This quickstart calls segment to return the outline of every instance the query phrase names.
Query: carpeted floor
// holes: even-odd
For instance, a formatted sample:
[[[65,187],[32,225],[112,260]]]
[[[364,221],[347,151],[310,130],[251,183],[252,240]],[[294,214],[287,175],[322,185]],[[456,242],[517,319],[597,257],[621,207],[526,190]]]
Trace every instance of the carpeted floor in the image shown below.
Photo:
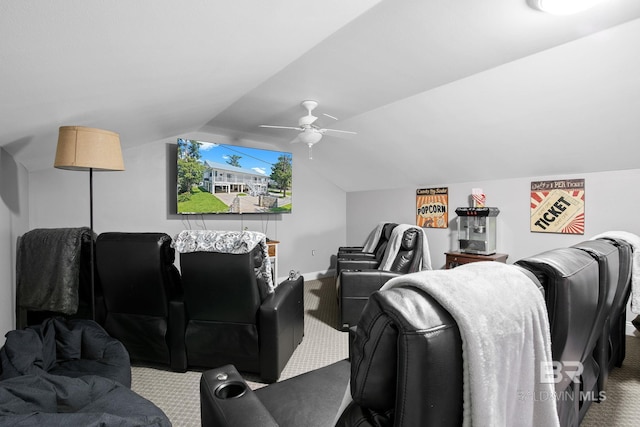
[[[310,280],[305,282],[305,336],[302,343],[297,349],[282,373],[281,380],[324,366],[348,357],[348,341],[347,334],[336,329],[338,322],[338,313],[333,278],[319,280]],[[132,389],[153,402],[165,412],[175,427],[200,427],[199,383],[201,372],[191,371],[184,373],[177,373],[145,367],[132,367]],[[607,384],[605,402],[593,403],[581,425],[581,427],[597,427],[606,426],[613,427],[640,426],[640,338],[628,336],[626,358],[621,368],[616,369],[611,373]],[[246,375],[245,378],[253,389],[265,386],[254,376]]]

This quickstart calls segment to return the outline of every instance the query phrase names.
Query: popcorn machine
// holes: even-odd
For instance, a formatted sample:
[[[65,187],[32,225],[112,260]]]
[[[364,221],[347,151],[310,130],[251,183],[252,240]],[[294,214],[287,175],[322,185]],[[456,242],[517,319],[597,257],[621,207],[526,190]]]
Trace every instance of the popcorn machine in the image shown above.
[[[490,255],[496,253],[496,226],[499,209],[495,207],[461,207],[454,210],[458,216],[458,236],[460,252],[485,255]]]

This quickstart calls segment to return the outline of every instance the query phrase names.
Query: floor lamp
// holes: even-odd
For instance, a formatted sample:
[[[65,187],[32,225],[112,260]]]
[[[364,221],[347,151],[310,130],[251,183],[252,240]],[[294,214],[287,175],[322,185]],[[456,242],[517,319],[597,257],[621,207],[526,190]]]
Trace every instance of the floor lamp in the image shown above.
[[[93,229],[93,171],[122,171],[124,168],[119,136],[117,133],[100,129],[78,126],[60,126],[54,168],[81,171],[89,171],[90,201],[90,234],[91,238],[90,251],[90,269],[91,307],[92,319],[96,320],[95,309],[95,277]]]

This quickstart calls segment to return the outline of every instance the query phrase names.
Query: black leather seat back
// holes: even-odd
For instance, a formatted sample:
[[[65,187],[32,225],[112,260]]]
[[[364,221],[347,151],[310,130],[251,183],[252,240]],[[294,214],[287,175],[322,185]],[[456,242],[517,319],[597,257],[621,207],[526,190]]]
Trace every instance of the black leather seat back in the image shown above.
[[[631,288],[632,262],[633,249],[631,245],[624,241],[615,239],[601,239],[609,242],[617,248],[619,255],[619,263],[618,282],[616,286],[616,290],[612,305],[611,311],[618,312],[626,307]]]
[[[110,335],[120,340],[128,350],[132,360],[169,364],[178,369],[184,369],[184,361],[172,356],[172,344],[176,345],[176,354],[181,352],[180,347],[184,347],[179,336],[175,336],[175,344],[171,341],[170,300],[180,299],[182,291],[179,273],[174,265],[175,253],[171,245],[172,239],[166,233],[129,233],[111,232],[99,234],[96,243],[96,266],[102,290],[106,312],[104,322],[104,327]]]
[[[364,426],[377,425],[412,426],[422,425],[459,426],[462,421],[462,354],[459,330],[453,318],[430,296],[416,289],[407,287],[375,292],[370,298],[363,312],[354,335],[351,362],[351,390],[354,403],[341,415],[346,424]]]
[[[168,316],[168,302],[170,297],[180,291],[180,285],[174,263],[175,253],[171,245],[172,238],[164,233],[126,233],[110,232],[99,234],[96,245],[96,264],[108,312],[147,315],[164,317]]]
[[[376,260],[381,261],[384,256],[389,240],[394,229],[398,224],[396,223],[386,223],[383,227],[378,243],[374,251],[375,257]]]
[[[180,253],[180,262],[187,313],[189,320],[199,320],[225,322],[256,323],[256,313],[261,303],[259,289],[254,268],[260,266],[255,263],[256,256],[254,252],[260,249],[256,248],[253,252],[246,254],[233,254],[209,252]]]
[[[405,231],[403,234],[400,248],[391,266],[390,271],[403,274],[411,273],[419,271],[422,257],[423,240],[423,234],[418,228],[412,228]]]
[[[617,248],[619,255],[619,263],[618,282],[615,288],[615,294],[610,312],[609,331],[609,349],[608,353],[609,359],[608,364],[610,369],[616,366],[620,366],[625,357],[626,349],[626,309],[631,290],[632,258],[633,254],[633,250],[631,245],[623,240],[610,238],[603,238],[602,240],[609,242]]]
[[[598,262],[599,268],[599,293],[598,314],[595,321],[593,331],[587,346],[592,346],[602,333],[602,329],[610,313],[618,284],[619,272],[620,267],[619,250],[612,244],[603,240],[590,240],[571,246],[584,251],[591,255]]]
[[[596,320],[598,304],[598,283],[599,271],[597,262],[589,255],[583,251],[573,248],[559,248],[517,261],[516,264],[534,273],[545,289],[545,299],[549,315],[553,357],[555,361],[567,360],[576,361],[581,360],[586,352],[585,344],[591,334],[592,327]]]
[[[588,253],[599,263],[599,290],[598,313],[589,340],[586,345],[588,351],[592,348],[592,356],[584,361],[581,389],[584,392],[591,392],[596,394],[600,391],[604,391],[609,371],[609,325],[612,306],[618,284],[619,270],[619,250],[611,243],[604,240],[589,240],[572,246]],[[586,407],[580,412],[585,413]]]
[[[584,363],[592,358],[593,347],[587,348],[598,315],[599,293],[599,269],[598,262],[586,252],[576,248],[562,248],[549,251],[517,261],[516,264],[532,272],[543,285],[550,324],[552,355],[554,362],[561,364],[561,372],[554,372],[562,377],[555,383],[556,392],[566,397],[557,401],[560,425],[579,425],[579,383],[573,381],[573,377],[580,369],[577,363],[583,364],[590,368],[594,367],[592,363]],[[588,372],[591,378],[598,373]]]
[[[184,297],[187,320],[185,339],[188,363],[193,366],[216,366],[232,363],[241,371],[260,372],[260,349],[258,313],[261,303],[260,291],[255,269],[261,265],[255,261],[261,260],[260,248],[256,247],[252,252],[244,254],[235,254],[212,252],[180,253],[180,263],[184,289]]]

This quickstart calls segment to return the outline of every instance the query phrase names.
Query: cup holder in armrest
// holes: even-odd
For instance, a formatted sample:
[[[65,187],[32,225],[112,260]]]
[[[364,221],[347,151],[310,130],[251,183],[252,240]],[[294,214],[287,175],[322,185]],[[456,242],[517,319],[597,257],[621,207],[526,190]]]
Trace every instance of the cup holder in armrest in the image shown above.
[[[240,397],[244,395],[247,389],[247,385],[245,383],[237,381],[232,381],[223,383],[216,388],[214,393],[217,398],[222,399],[231,399]]]

